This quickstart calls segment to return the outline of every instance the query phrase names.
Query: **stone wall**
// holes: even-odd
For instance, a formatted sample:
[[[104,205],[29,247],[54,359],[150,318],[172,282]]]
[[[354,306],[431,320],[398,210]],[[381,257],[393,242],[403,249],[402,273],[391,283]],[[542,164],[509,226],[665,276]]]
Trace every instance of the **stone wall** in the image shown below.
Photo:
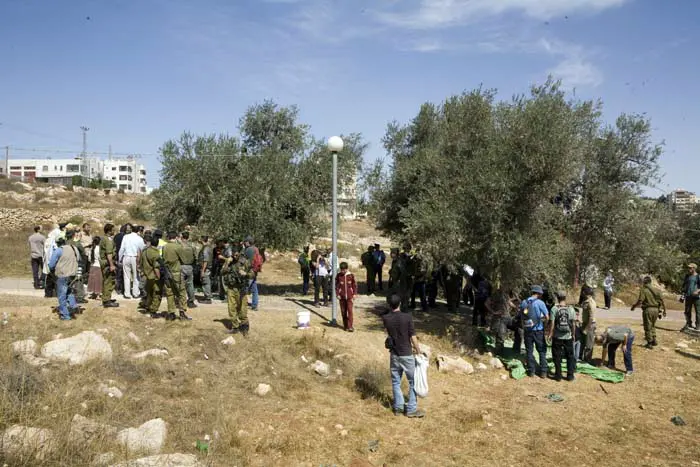
[[[114,221],[115,219],[109,217],[122,218],[128,217],[128,213],[124,209],[104,208],[82,208],[54,209],[51,211],[36,211],[19,208],[0,208],[0,230],[17,230],[22,229],[36,225],[47,225],[62,222],[66,222],[73,217],[79,216],[83,218],[84,222],[99,223],[101,224],[108,221]]]

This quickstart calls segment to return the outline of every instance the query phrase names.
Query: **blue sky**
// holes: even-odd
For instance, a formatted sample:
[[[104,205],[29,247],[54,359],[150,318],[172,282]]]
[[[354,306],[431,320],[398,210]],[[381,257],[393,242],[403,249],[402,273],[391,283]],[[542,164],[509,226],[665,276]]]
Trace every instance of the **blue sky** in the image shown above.
[[[80,125],[89,126],[88,151],[107,152],[110,143],[115,153],[141,153],[149,171],[149,184],[158,184],[158,147],[187,129],[196,133],[236,132],[237,121],[247,107],[268,97],[283,105],[298,104],[302,118],[319,138],[337,133],[362,132],[371,144],[367,159],[382,157],[381,137],[389,120],[406,121],[414,116],[422,102],[439,100],[481,85],[498,89],[502,99],[527,91],[531,84],[541,82],[551,73],[582,98],[602,98],[606,117],[612,121],[621,112],[645,112],[652,118],[656,139],[667,143],[661,166],[666,174],[660,190],[681,187],[700,192],[700,178],[689,167],[698,167],[700,86],[696,83],[700,68],[700,1],[678,0],[666,6],[655,0],[146,0],[86,1],[0,0],[0,146],[80,151]],[[42,155],[13,149],[12,156]]]

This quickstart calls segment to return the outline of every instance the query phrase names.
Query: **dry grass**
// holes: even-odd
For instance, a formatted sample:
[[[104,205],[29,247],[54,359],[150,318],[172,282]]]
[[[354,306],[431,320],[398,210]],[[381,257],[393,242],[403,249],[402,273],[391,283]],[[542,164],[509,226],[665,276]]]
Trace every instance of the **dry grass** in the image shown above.
[[[28,237],[33,233],[33,229],[29,227],[21,230],[0,231],[0,271],[0,277],[31,277],[31,272],[30,251],[28,241]]]
[[[600,383],[582,375],[573,385],[542,380],[502,381],[497,370],[468,376],[437,373],[433,367],[430,374],[431,397],[418,402],[429,414],[423,421],[392,416],[388,406],[391,390],[379,318],[367,308],[374,303],[361,298],[354,335],[320,325],[318,317],[313,318],[314,329],[304,331],[293,330],[294,310],[284,298],[264,297],[261,312],[252,314],[252,333],[247,339],[236,337],[237,343],[229,349],[218,342],[225,337],[222,324],[213,320],[227,316],[223,304],[194,310],[195,321],[185,324],[149,320],[135,312],[132,307],[105,312],[92,307],[76,322],[62,323],[49,316],[48,305],[12,309],[10,324],[0,334],[0,430],[17,423],[54,429],[60,435],[60,450],[40,463],[30,459],[0,459],[10,465],[86,465],[99,452],[113,451],[122,459],[126,455],[107,439],[88,446],[71,446],[66,440],[67,427],[75,413],[123,428],[160,416],[170,424],[165,452],[196,453],[192,443],[206,434],[215,436],[209,455],[200,458],[210,465],[348,465],[354,457],[365,458],[377,465],[447,466],[484,465],[685,465],[699,455],[700,417],[696,410],[700,363],[670,352],[647,351],[635,346],[636,376],[620,385],[606,385],[607,395],[600,389]],[[55,363],[46,373],[24,365],[10,356],[8,343],[32,335],[41,345],[58,332],[69,336],[85,329],[103,329],[115,353],[112,363],[72,367]],[[437,352],[452,352],[452,341],[462,328],[460,316],[435,313],[416,320],[419,337]],[[128,356],[133,352],[155,347],[166,347],[172,358],[135,363]],[[331,376],[326,379],[312,373],[301,359],[302,354],[309,362],[319,358],[331,365]],[[97,384],[110,380],[125,392],[119,401],[96,391]],[[258,383],[272,384],[273,391],[262,399],[252,393]],[[673,347],[678,334],[660,331],[661,346]],[[559,404],[547,402],[544,395],[559,391],[567,400]],[[669,421],[673,415],[682,415],[688,426],[675,428]],[[137,345],[125,338],[130,330],[143,340]],[[367,442],[379,439],[379,451],[370,453]],[[334,425],[342,424],[349,434],[342,437]],[[684,383],[677,382],[674,376],[684,376]]]

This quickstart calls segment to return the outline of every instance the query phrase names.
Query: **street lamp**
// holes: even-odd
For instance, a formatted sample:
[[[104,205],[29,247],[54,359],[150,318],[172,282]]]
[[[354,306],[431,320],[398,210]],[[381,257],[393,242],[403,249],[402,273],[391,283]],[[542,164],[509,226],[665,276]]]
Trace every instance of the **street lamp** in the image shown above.
[[[343,151],[344,143],[341,137],[333,136],[328,139],[327,146],[332,155],[332,248],[333,260],[331,266],[332,313],[331,325],[337,325],[337,300],[335,283],[336,265],[338,256],[337,245],[337,220],[338,215],[337,210],[337,158],[338,152]]]

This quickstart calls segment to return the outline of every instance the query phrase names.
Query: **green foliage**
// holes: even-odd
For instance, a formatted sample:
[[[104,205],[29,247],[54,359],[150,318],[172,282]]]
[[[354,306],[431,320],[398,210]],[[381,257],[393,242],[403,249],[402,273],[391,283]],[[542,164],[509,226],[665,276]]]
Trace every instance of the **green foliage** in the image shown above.
[[[153,194],[155,221],[164,228],[180,229],[186,224],[197,225],[199,229],[213,235],[223,235],[239,238],[250,234],[269,247],[292,248],[324,230],[327,225],[325,214],[330,212],[328,203],[331,198],[331,157],[325,149],[325,143],[310,136],[308,126],[299,123],[297,107],[280,107],[269,101],[248,109],[240,122],[240,138],[224,134],[197,136],[186,132],[177,140],[167,141],[161,149],[161,185]],[[354,176],[366,147],[359,135],[344,136],[345,148],[339,155],[339,180],[347,182]]]
[[[442,263],[452,265],[468,262],[507,288],[517,289],[526,284],[548,282],[552,287],[566,284],[586,265],[661,273],[679,256],[667,224],[673,223],[664,210],[636,203],[641,188],[657,180],[660,148],[650,143],[650,123],[641,116],[622,115],[613,128],[602,124],[600,102],[569,100],[556,81],[532,88],[530,94],[497,103],[495,91],[480,89],[449,98],[440,105],[424,104],[409,125],[389,124],[383,141],[393,164],[389,175],[378,165],[363,173],[363,187],[369,192],[369,211],[381,229],[398,241],[406,239],[421,245],[425,254]]]
[[[116,187],[116,183],[112,180],[106,180],[99,176],[94,179],[90,179],[89,184],[89,188],[94,189],[107,189]]]
[[[147,199],[143,198],[139,198],[127,208],[127,212],[129,216],[132,220],[143,221],[150,221],[152,218],[151,206]]]

